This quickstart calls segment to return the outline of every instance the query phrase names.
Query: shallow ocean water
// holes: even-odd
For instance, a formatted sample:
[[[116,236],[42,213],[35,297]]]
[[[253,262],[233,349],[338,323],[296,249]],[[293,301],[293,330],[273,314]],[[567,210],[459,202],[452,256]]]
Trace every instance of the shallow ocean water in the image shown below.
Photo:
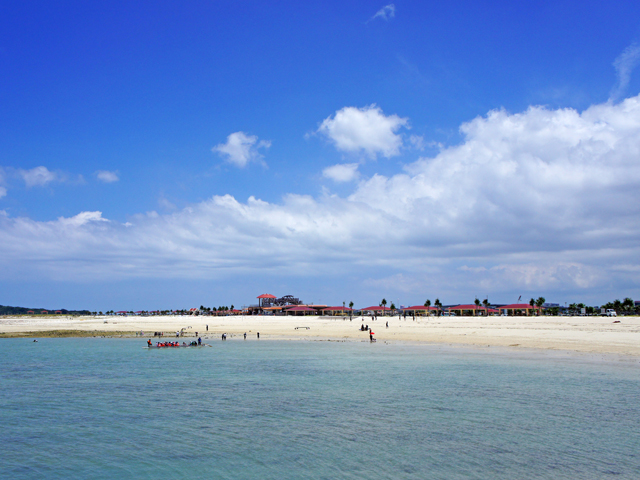
[[[508,479],[519,478],[580,479],[640,478],[640,364],[638,359],[599,359],[585,355],[413,345],[296,341],[214,340],[211,348],[146,350],[141,339],[41,339],[37,344],[23,339],[0,340],[0,478],[22,479],[45,478],[167,478],[174,479],[227,478]]]

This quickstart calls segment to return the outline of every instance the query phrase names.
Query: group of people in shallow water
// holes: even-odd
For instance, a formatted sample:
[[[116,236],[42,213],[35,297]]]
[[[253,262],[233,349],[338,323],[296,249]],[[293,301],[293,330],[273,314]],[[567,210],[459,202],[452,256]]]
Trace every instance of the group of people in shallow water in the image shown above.
[[[185,342],[181,343],[177,341],[171,342],[156,342],[155,347],[159,348],[164,347],[177,347],[198,346],[202,345],[202,339],[199,337],[197,341],[193,341],[188,344]],[[150,339],[148,339],[147,344],[150,348],[154,346]]]
[[[150,338],[147,342],[148,347],[175,347],[198,346],[202,345],[202,340],[199,336],[197,342],[193,341],[188,344],[186,342],[182,342],[182,345],[179,341],[169,342],[156,342],[154,346]],[[222,341],[226,341],[227,337],[227,333],[223,333],[221,336]],[[163,332],[155,332],[154,336],[161,336]],[[244,336],[245,341],[248,335],[245,331]],[[260,337],[260,333],[256,332],[258,340]],[[197,331],[196,334],[197,337]]]

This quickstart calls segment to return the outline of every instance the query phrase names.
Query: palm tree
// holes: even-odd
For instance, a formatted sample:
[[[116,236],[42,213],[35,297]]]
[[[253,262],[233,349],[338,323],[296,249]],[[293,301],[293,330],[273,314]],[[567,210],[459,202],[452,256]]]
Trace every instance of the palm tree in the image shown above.
[[[349,305],[350,311],[350,321],[352,321],[352,315],[354,303],[353,301],[350,301]]]
[[[539,310],[538,309],[538,314],[542,313],[541,312],[542,307],[546,300],[544,297],[538,297],[538,298],[535,302],[535,303]]]
[[[423,305],[427,308],[427,316],[431,316],[430,315],[429,307],[431,306],[431,302],[428,298]]]
[[[434,304],[438,309],[438,314],[436,315],[440,316],[441,314],[442,304],[439,299],[440,298],[436,298]]]
[[[482,303],[486,310],[486,314],[488,317],[489,305],[488,298],[485,298],[482,302]]]
[[[381,302],[382,308],[383,306],[383,310],[382,314],[384,315],[385,311],[385,309],[387,302],[385,298],[383,298]]]
[[[535,303],[535,301],[532,297],[529,302],[529,304],[532,308],[533,310]],[[534,311],[535,313],[535,310]]]
[[[476,306],[476,310],[474,312],[474,316],[477,315],[477,310],[479,307],[481,303],[479,299],[476,297],[474,301],[474,302]]]
[[[625,311],[629,312],[634,306],[634,302],[633,301],[630,297],[626,297],[623,302],[622,305]]]

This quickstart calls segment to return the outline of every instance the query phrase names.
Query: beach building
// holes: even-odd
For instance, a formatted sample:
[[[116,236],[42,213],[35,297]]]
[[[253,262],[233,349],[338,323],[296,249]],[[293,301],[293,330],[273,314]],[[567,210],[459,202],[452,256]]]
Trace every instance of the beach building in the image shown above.
[[[319,311],[309,306],[297,305],[299,306],[293,306],[285,310],[285,315],[317,315]]]
[[[332,306],[330,307],[325,307],[322,311],[322,315],[337,316],[348,316],[354,313],[354,309],[344,306]]]
[[[439,307],[431,306],[427,307],[423,305],[416,305],[418,306],[405,307],[401,309],[403,313],[412,315],[417,316],[426,316],[437,315],[440,311]]]
[[[498,308],[502,315],[514,316],[523,315],[528,316],[534,314],[539,314],[542,309],[536,305],[532,306],[529,304],[512,304],[508,305],[499,306]]]
[[[460,304],[462,305],[451,306],[446,309],[449,312],[455,312],[459,316],[475,316],[482,315],[486,316],[488,313],[488,309],[482,306],[478,306],[474,304]]]
[[[383,316],[384,315],[390,314],[391,310],[389,307],[383,306],[369,306],[371,307],[364,308],[360,310],[364,316],[364,314],[366,314]]]
[[[298,298],[291,295],[286,295],[279,298],[271,294],[262,294],[257,297],[258,301],[258,304],[250,305],[242,309],[249,315],[270,314],[272,315],[284,313],[285,309],[292,306],[304,306],[302,301]]]

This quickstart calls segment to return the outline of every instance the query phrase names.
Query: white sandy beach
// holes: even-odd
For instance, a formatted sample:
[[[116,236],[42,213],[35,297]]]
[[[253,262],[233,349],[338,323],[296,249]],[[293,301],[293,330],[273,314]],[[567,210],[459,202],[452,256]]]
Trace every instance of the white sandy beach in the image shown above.
[[[241,338],[246,331],[248,340],[255,340],[259,331],[261,340],[276,339],[343,340],[351,341],[368,340],[368,333],[359,331],[362,322],[371,326],[378,342],[417,342],[547,349],[640,356],[640,317],[458,317],[429,317],[400,319],[396,317],[382,317],[372,322],[370,317],[354,317],[353,321],[341,317],[243,316],[211,317],[193,316],[160,316],[138,317],[91,316],[81,317],[59,316],[20,316],[16,317],[0,317],[0,333],[10,334],[59,330],[114,332],[144,332],[146,337],[160,330],[168,337],[175,336],[175,332],[184,328],[187,336],[194,336],[196,331],[205,338],[216,339],[225,332],[230,340]]]

